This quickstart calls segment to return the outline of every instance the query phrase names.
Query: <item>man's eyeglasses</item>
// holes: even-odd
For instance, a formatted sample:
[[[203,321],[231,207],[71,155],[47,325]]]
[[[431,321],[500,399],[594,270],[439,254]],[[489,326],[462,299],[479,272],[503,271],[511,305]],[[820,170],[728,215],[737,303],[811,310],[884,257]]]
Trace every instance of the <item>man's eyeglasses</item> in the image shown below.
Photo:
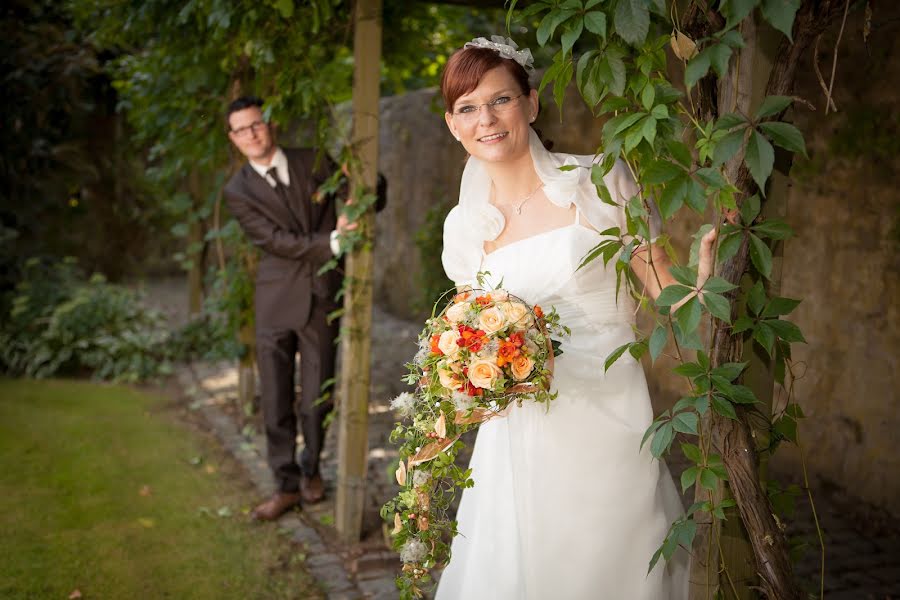
[[[255,133],[264,129],[268,125],[263,121],[256,121],[248,125],[235,129],[230,129],[231,133],[238,137],[245,137],[251,133],[251,132]]]
[[[520,94],[516,96],[500,96],[487,103],[479,104],[468,104],[457,108],[453,113],[454,116],[464,121],[472,121],[478,118],[478,116],[483,107],[489,108],[497,113],[508,112],[516,106],[516,100],[526,94]]]

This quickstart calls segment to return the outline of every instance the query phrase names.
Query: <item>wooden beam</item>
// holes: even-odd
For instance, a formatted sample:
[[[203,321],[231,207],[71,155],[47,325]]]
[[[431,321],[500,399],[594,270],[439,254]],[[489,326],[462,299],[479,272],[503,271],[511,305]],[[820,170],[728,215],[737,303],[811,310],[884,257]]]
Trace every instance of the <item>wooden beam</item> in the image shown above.
[[[345,266],[345,290],[341,345],[342,359],[338,413],[339,430],[338,473],[335,524],[341,540],[346,543],[356,543],[360,538],[364,503],[368,453],[367,440],[368,402],[370,378],[370,337],[372,313],[372,244],[366,242],[348,255]],[[382,34],[382,0],[357,0],[354,16],[354,64],[352,145],[361,165],[358,173],[354,169],[351,185],[351,196],[358,196],[360,186],[374,191],[376,185],[378,152],[380,77]],[[371,241],[374,229],[374,218],[371,210],[362,218],[361,231]]]

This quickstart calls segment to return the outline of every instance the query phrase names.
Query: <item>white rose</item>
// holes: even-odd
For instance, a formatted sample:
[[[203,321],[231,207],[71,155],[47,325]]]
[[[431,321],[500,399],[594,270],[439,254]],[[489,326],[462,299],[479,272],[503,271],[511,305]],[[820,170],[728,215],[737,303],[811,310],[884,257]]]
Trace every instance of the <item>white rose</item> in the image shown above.
[[[479,327],[488,334],[495,333],[506,326],[506,319],[502,311],[500,311],[496,306],[483,310],[479,315]]]
[[[469,366],[468,377],[473,386],[484,389],[491,389],[502,374],[501,370],[495,363],[485,359],[481,359],[472,362]]]
[[[490,293],[491,299],[496,302],[500,302],[505,301],[509,298],[509,294],[504,290],[495,290]]]
[[[458,323],[464,320],[465,316],[471,305],[471,302],[462,302],[453,305],[447,309],[445,315],[450,322],[454,323]]]
[[[438,347],[446,356],[454,356],[460,349],[457,343],[460,337],[458,330],[452,329],[441,334],[438,343]]]
[[[508,321],[517,329],[526,329],[531,327],[534,323],[533,313],[523,304],[516,302],[504,302],[499,305],[502,309]]]

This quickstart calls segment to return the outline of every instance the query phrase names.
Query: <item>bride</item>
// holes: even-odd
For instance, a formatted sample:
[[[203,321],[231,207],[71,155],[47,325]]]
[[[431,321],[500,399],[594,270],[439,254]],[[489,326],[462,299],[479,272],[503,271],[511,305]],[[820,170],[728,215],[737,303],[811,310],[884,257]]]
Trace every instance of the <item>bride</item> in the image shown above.
[[[470,464],[476,485],[463,494],[457,517],[459,535],[453,539],[451,562],[442,575],[436,600],[595,600],[679,600],[687,597],[687,557],[681,550],[670,562],[660,561],[648,575],[649,560],[665,538],[670,524],[684,513],[680,498],[665,464],[640,447],[641,437],[653,418],[642,366],[627,353],[604,373],[604,359],[617,347],[632,340],[633,305],[624,290],[616,297],[616,273],[599,259],[578,270],[582,257],[599,242],[598,232],[617,226],[625,232],[625,209],[601,203],[586,168],[559,171],[559,165],[590,166],[594,157],[549,153],[530,126],[538,113],[538,94],[529,84],[530,51],[519,51],[511,41],[477,39],[456,52],[446,64],[441,83],[447,127],[470,156],[462,178],[459,204],[449,214],[444,225],[444,269],[457,286],[478,286],[478,273],[533,305],[554,306],[572,333],[563,343],[564,354],[556,360],[553,387],[560,395],[548,408],[531,402],[512,408],[507,416],[481,425]],[[630,263],[648,295],[655,299],[662,288],[673,282],[664,251],[642,246]],[[638,192],[625,164],[618,162],[604,180],[613,198],[622,205]],[[709,276],[714,232],[701,240],[700,285]],[[659,283],[647,269],[647,251],[659,270]]]

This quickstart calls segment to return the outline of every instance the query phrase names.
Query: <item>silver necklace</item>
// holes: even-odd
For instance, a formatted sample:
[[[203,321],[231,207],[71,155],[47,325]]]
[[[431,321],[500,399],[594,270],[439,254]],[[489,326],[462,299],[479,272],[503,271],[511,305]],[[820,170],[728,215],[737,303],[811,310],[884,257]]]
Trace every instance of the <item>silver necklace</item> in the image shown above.
[[[517,205],[514,203],[505,204],[504,206],[512,206],[517,216],[522,214],[522,207],[545,185],[542,181],[535,189],[521,200]]]

